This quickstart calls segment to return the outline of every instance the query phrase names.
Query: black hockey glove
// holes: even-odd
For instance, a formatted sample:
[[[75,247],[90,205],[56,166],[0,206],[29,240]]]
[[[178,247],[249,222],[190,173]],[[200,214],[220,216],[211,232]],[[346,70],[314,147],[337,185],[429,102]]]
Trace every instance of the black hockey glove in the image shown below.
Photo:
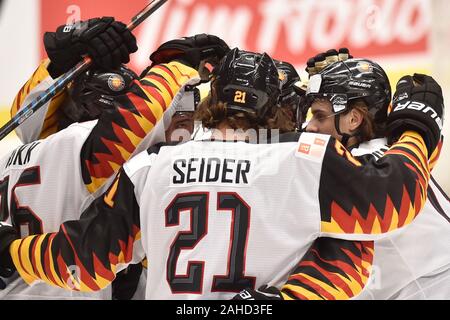
[[[390,143],[395,142],[405,131],[410,130],[418,132],[423,138],[426,144],[429,157],[433,153],[439,142],[443,125],[444,107],[442,90],[438,83],[431,77],[423,74],[414,74],[414,76],[405,76],[398,81],[393,100],[392,110],[388,116],[387,121],[387,136]]]
[[[277,288],[273,287],[269,287],[266,285],[262,285],[258,290],[252,289],[245,289],[243,290],[232,298],[232,300],[282,300],[281,294],[279,290]]]
[[[150,59],[153,65],[164,63],[167,63],[174,60],[178,60],[198,70],[200,66],[201,61],[205,60],[214,65],[218,64],[230,49],[224,41],[215,35],[203,34],[199,34],[197,35],[169,41],[161,45],[156,51],[151,54]]]
[[[9,277],[14,273],[15,269],[14,265],[11,258],[9,251],[10,244],[15,240],[19,238],[19,236],[15,228],[10,225],[0,221],[0,276],[5,278]]]
[[[46,32],[44,35],[44,45],[51,62],[47,68],[52,78],[56,78],[66,72],[82,60],[82,56],[88,54],[93,60],[94,65],[99,68],[110,69],[118,68],[123,63],[127,63],[130,61],[129,54],[137,51],[136,39],[133,34],[127,29],[125,24],[114,20],[112,17],[105,17],[90,19],[86,21],[77,23],[73,25],[64,25],[57,28],[56,32]]]
[[[142,263],[129,265],[128,267],[117,274],[116,277],[112,283],[112,300],[131,300],[135,293],[137,289],[142,272],[143,268]]]

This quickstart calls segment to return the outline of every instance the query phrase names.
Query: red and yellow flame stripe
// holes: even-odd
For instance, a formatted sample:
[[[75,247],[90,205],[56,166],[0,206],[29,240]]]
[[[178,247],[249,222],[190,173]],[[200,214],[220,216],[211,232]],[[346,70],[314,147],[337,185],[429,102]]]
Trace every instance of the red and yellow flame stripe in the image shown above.
[[[396,208],[393,203],[394,194],[385,194],[385,206],[383,212],[378,212],[373,203],[368,203],[368,212],[362,212],[354,205],[350,212],[346,210],[336,201],[331,201],[329,209],[331,213],[331,217],[330,221],[321,221],[321,230],[323,233],[346,234],[376,234],[385,233],[399,228],[409,224],[419,213],[425,204],[427,187],[430,176],[427,151],[425,144],[421,136],[414,132],[407,132],[401,138],[385,155],[401,155],[404,160],[403,165],[413,173],[415,186],[409,186],[403,185],[401,195],[401,199],[395,198],[400,204],[400,208]],[[344,155],[348,159],[349,155]]]
[[[319,238],[312,246],[294,271],[289,277],[287,283],[282,287],[281,292],[283,299],[288,300],[344,300],[352,298],[358,295],[368,283],[369,278],[373,261],[374,249],[374,243],[370,241],[366,242],[355,242],[345,241],[328,238]]]
[[[171,63],[156,66],[140,81],[136,81],[138,94],[133,91],[126,94],[133,107],[117,106],[121,121],[125,121],[125,125],[113,121],[110,128],[98,130],[98,136],[94,138],[96,146],[89,148],[84,163],[90,180],[85,182],[89,191],[93,194],[110,177],[116,173],[123,163],[127,160],[140,143],[153,128],[170,105],[175,95],[184,83],[198,75],[197,71],[178,62],[169,62]],[[101,153],[95,150],[102,150]]]
[[[129,237],[127,241],[117,240],[120,250],[117,254],[109,253],[110,267],[105,266],[97,257],[94,251],[92,254],[92,259],[94,267],[94,274],[92,275],[84,266],[82,259],[78,257],[76,249],[71,242],[70,238],[66,233],[66,239],[70,244],[74,254],[74,263],[69,265],[65,260],[61,251],[58,254],[54,262],[52,253],[49,251],[53,246],[53,242],[57,234],[45,234],[37,236],[28,237],[21,240],[17,240],[11,244],[10,250],[13,261],[21,277],[29,284],[37,280],[41,280],[49,284],[70,290],[87,292],[99,290],[106,287],[115,278],[116,268],[118,264],[130,262],[132,257],[133,243],[140,239],[140,231],[134,227],[134,233]],[[41,252],[41,248],[45,248],[45,252]],[[44,245],[43,246],[43,242],[48,242]]]
[[[87,214],[78,221],[68,221],[62,224],[58,232],[32,236],[14,241],[10,247],[10,253],[17,270],[23,279],[29,284],[37,280],[42,280],[49,284],[71,290],[80,291],[97,291],[104,288],[114,280],[118,265],[129,264],[133,256],[134,244],[141,239],[139,216],[139,207],[132,191],[134,187],[126,174],[122,174],[110,188],[109,192],[113,195],[115,202],[111,205],[103,201],[103,197],[97,198],[87,209]]]

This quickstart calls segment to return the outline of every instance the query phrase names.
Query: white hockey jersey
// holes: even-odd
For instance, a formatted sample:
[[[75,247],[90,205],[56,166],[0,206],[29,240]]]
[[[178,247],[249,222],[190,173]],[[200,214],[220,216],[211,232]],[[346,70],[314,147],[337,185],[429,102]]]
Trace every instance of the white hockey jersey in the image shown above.
[[[48,283],[74,290],[98,290],[112,281],[117,270],[146,256],[150,262],[148,267],[146,299],[227,299],[243,289],[268,283],[279,285],[285,282],[289,273],[318,237],[331,237],[350,240],[375,240],[409,224],[423,207],[429,172],[423,140],[414,133],[406,134],[382,159],[362,165],[338,142],[328,136],[304,133],[298,142],[261,145],[241,142],[193,141],[174,147],[163,147],[157,155],[150,150],[140,154],[127,163],[106,194],[93,202],[84,213],[81,220],[68,222],[62,225],[59,232],[15,241],[10,250],[14,262],[22,277],[29,283],[41,279]],[[372,262],[373,252],[369,247],[360,258],[350,253],[347,257],[355,260],[356,269],[366,269]],[[69,276],[66,271],[69,266],[75,266],[81,271],[75,276]],[[39,255],[49,255],[52,259],[39,259]],[[24,258],[31,263],[26,265],[20,263]],[[315,269],[308,277],[314,277]]]
[[[375,242],[375,250],[372,279],[357,298],[362,299],[446,299],[450,299],[450,201],[445,193],[434,179],[431,179],[428,189],[428,197],[425,205],[419,217],[404,229]],[[375,139],[352,150],[352,154],[356,156],[371,154],[377,158],[381,157],[384,152],[388,150],[386,139]]]
[[[64,130],[44,140],[39,140],[18,148],[9,155],[0,160],[1,197],[1,220],[15,225],[20,231],[21,237],[49,232],[57,230],[62,222],[79,218],[81,210],[93,200],[92,194],[88,191],[81,176],[80,159],[80,151],[84,142],[95,126],[96,121],[92,121],[81,124],[75,124]],[[4,280],[7,284],[6,289],[0,291],[0,299],[111,299],[111,291],[109,287],[98,293],[88,293],[72,292],[39,283],[29,286],[17,275]]]
[[[100,120],[73,124],[68,128],[50,136],[43,140],[39,140],[20,147],[4,158],[0,160],[1,204],[0,220],[12,223],[20,232],[21,237],[56,231],[61,223],[79,218],[82,211],[95,197],[106,189],[122,164],[134,154],[147,148],[152,144],[164,141],[164,129],[184,96],[184,84],[196,81],[197,74],[195,70],[176,62],[156,66],[150,70],[149,74],[139,82],[135,82],[129,93],[115,98],[115,107],[101,114]],[[106,290],[95,294],[76,293],[51,287],[42,283],[29,286],[17,276],[4,280],[7,284],[6,289],[0,291],[0,299],[58,299],[89,298],[111,299],[111,290]],[[30,120],[32,130],[23,130],[29,139],[34,138],[43,127],[44,115],[52,109],[47,105]],[[42,86],[38,85],[30,92],[30,97],[34,97],[51,82],[47,79]],[[67,272],[76,273],[78,269],[68,267]]]

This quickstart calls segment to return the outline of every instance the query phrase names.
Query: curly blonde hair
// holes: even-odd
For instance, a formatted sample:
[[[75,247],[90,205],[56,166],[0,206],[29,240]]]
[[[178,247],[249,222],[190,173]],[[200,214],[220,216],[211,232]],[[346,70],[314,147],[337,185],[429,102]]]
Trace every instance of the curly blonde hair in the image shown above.
[[[221,124],[226,123],[231,128],[236,130],[239,129],[247,130],[252,129],[278,129],[282,133],[294,131],[295,127],[295,123],[293,123],[288,113],[282,108],[277,105],[270,106],[266,115],[264,118],[260,119],[254,114],[246,112],[235,112],[229,114],[226,103],[220,101],[214,104],[211,93],[206,98],[202,100],[198,107],[194,116],[194,119],[202,122],[203,127],[210,129],[215,129]]]

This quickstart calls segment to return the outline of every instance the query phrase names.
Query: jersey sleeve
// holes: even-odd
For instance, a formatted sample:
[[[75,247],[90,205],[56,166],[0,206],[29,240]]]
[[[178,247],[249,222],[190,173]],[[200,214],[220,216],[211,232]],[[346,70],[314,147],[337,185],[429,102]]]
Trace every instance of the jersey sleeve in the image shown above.
[[[378,161],[371,156],[365,164],[353,157],[338,141],[330,139],[323,161],[320,179],[319,198],[321,215],[320,228],[321,236],[361,241],[378,239],[390,232],[408,225],[419,213],[425,203],[430,172],[426,147],[421,136],[413,132],[407,132]]]
[[[197,71],[178,62],[171,62],[153,67],[145,77],[139,81],[135,81],[127,94],[116,97],[114,103],[114,107],[103,112],[96,125],[82,147],[80,156],[82,175],[83,180],[89,192],[94,193],[112,176],[116,173],[124,162],[128,160],[137,147],[150,132],[161,118],[184,83],[198,75]]]
[[[444,141],[444,136],[441,136],[441,138],[438,144],[438,145],[431,155],[429,160],[430,172],[433,170],[437,163],[439,159],[441,154],[442,148]]]
[[[318,238],[312,245],[294,270],[290,275],[287,281],[281,289],[281,295],[284,300],[347,300],[353,298],[359,294],[368,283],[374,256],[374,241],[349,241],[330,238]]]
[[[42,279],[45,283],[71,290],[80,291],[97,291],[109,285],[115,279],[115,274],[129,265],[140,261],[145,257],[140,242],[140,225],[139,206],[135,196],[133,183],[124,171],[120,171],[114,182],[105,194],[94,201],[84,212],[79,221],[69,221],[62,224],[58,232],[31,236],[13,242],[10,247],[11,257],[21,277],[29,284]]]
[[[15,130],[18,136],[24,144],[30,143],[36,140],[43,139],[58,131],[58,110],[67,97],[67,90],[65,89],[55,95],[47,104],[42,107],[31,116],[24,125],[19,126]],[[55,81],[52,79],[47,70],[49,60],[47,59],[42,61],[30,78],[19,91],[15,98],[10,111],[12,117],[16,115],[20,110],[46,91]]]
[[[82,178],[89,192],[94,194],[111,177],[115,174],[123,163],[128,160],[140,143],[155,126],[169,106],[179,90],[187,81],[198,76],[197,71],[179,62],[171,62],[167,64],[158,65],[152,68],[143,79],[135,81],[127,94],[115,97],[112,108],[104,110],[96,125],[82,147],[80,155]],[[63,90],[31,117],[26,124],[18,127],[17,133],[22,142],[26,143],[45,138],[58,131],[58,110],[67,98],[67,90]],[[54,82],[47,71],[48,59],[43,61],[33,75],[18,93],[11,109],[12,117],[22,108],[38,96],[44,93]]]

